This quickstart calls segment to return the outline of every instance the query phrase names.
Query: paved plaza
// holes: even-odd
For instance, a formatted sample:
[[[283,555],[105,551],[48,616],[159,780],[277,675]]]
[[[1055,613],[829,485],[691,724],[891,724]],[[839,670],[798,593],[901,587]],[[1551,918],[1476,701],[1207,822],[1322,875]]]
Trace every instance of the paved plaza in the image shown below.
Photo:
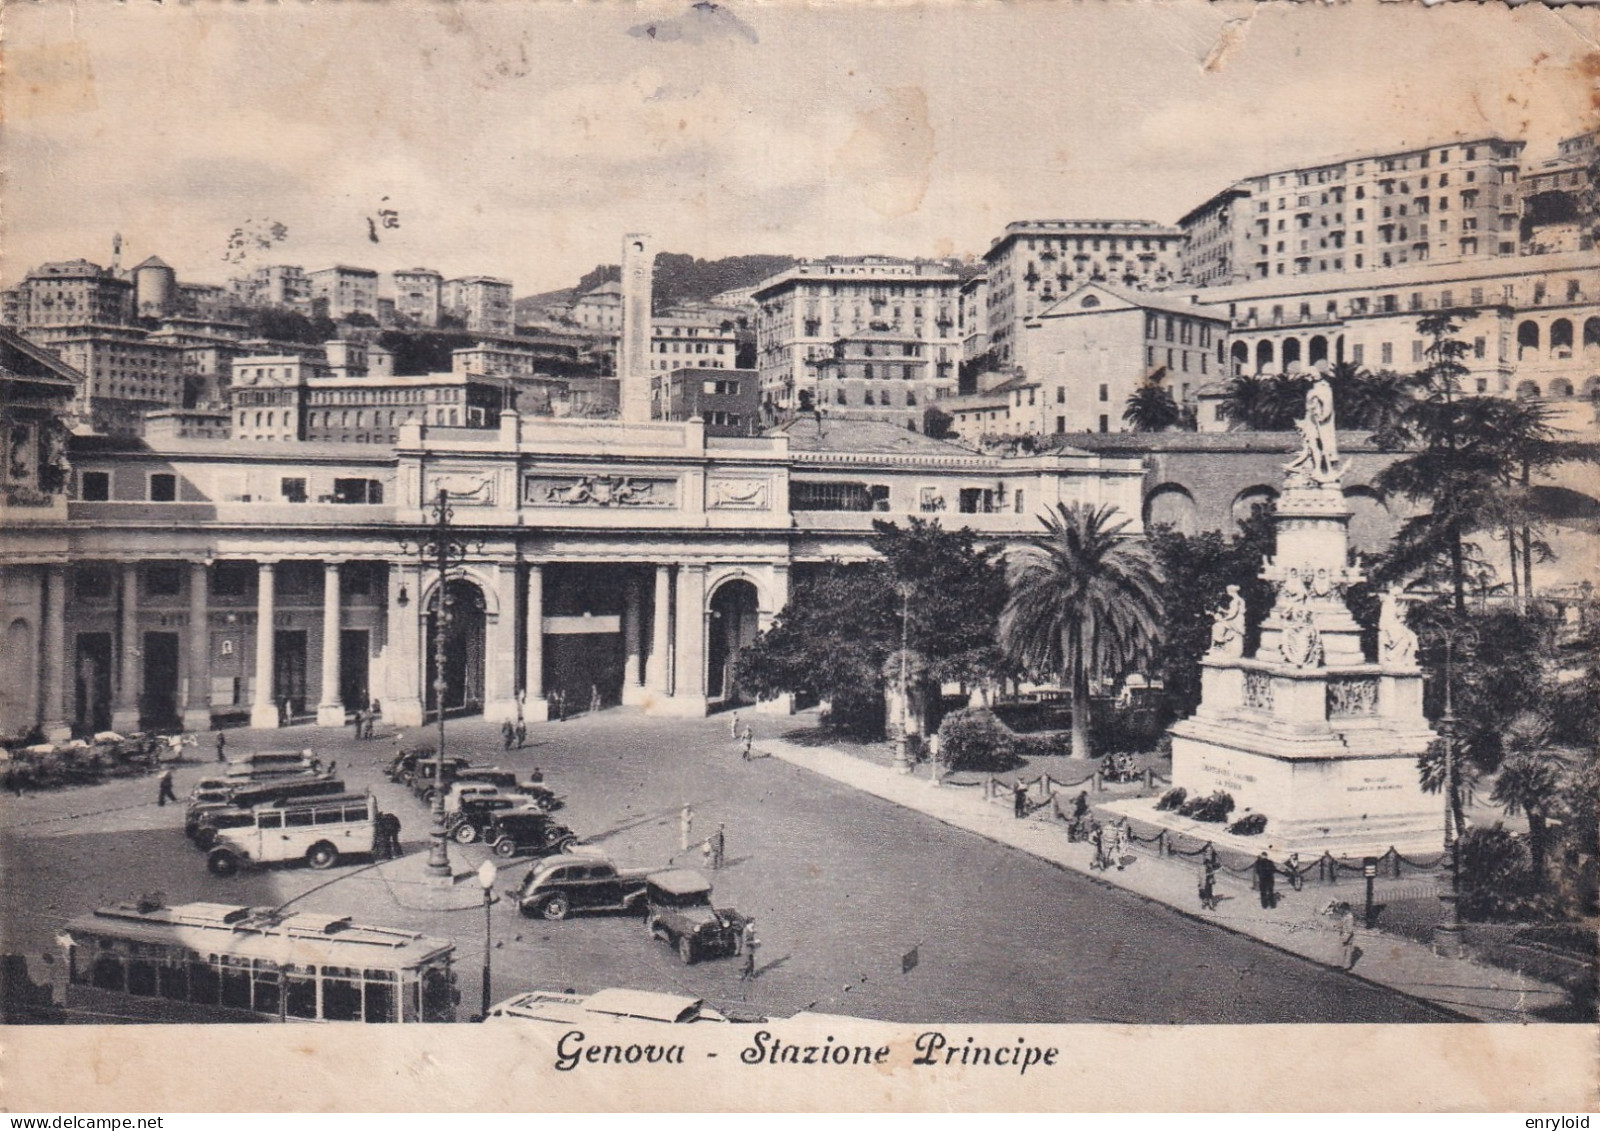
[[[698,849],[680,850],[680,809],[692,805],[695,842],[725,825],[728,859],[714,878],[717,903],[756,917],[763,942],[757,979],[741,983],[734,959],[684,966],[632,916],[595,915],[559,922],[525,919],[506,902],[495,908],[492,992],[497,999],[527,988],[628,986],[742,1002],[777,1016],[812,1009],[895,1021],[1209,1023],[1434,1021],[1460,1016],[1298,955],[1276,938],[1265,946],[1223,915],[1225,929],[1166,907],[1160,890],[1122,890],[996,830],[885,796],[886,771],[843,754],[774,741],[806,720],[755,715],[758,752],[783,755],[742,762],[725,718],[662,722],[615,710],[532,728],[526,749],[503,753],[496,728],[478,719],[449,724],[449,750],[522,770],[539,766],[568,802],[558,817],[625,865],[702,864]],[[169,902],[208,900],[337,912],[456,940],[465,1018],[479,1001],[483,927],[479,887],[470,875],[487,856],[482,848],[450,847],[459,882],[445,894],[419,883],[427,817],[420,804],[380,775],[397,738],[357,742],[349,729],[298,727],[283,731],[230,731],[229,754],[308,746],[333,761],[351,788],[371,788],[403,821],[406,858],[377,866],[359,861],[324,872],[286,867],[215,878],[181,833],[181,809],[156,806],[154,777],[0,800],[4,950],[27,955],[36,980],[62,923],[96,905],[158,892]],[[209,734],[176,772],[179,793],[208,772]],[[854,781],[835,761],[842,758],[878,776]],[[503,870],[501,888],[519,881],[526,863]],[[913,786],[921,796],[955,797],[920,780]],[[1128,876],[1153,877],[1161,865],[1141,862]],[[432,732],[407,731],[397,741],[411,745]],[[918,964],[902,973],[902,958],[915,948]]]

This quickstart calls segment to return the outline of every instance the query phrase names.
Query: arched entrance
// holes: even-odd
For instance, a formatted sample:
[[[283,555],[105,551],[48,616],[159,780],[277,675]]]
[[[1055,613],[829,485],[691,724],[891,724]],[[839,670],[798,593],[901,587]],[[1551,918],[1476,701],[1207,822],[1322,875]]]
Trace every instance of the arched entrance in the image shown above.
[[[482,711],[485,694],[485,601],[483,591],[473,581],[457,577],[449,580],[444,588],[445,601],[444,640],[444,708],[447,715],[477,714]],[[436,586],[427,607],[425,702],[427,712],[437,710],[436,686],[437,673],[436,658],[439,590]]]
[[[738,687],[733,674],[734,663],[740,649],[753,643],[759,631],[759,596],[754,584],[747,580],[737,578],[725,582],[717,588],[711,599],[708,638],[708,698],[730,704],[750,702],[754,699]]]

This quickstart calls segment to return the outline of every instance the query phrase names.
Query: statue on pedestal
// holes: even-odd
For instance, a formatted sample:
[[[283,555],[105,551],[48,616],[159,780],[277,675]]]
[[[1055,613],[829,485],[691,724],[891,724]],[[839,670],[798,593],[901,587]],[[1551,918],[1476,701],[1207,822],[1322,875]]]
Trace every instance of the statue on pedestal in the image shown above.
[[[1243,657],[1245,621],[1245,605],[1238,585],[1227,585],[1228,599],[1226,605],[1215,612],[1211,635],[1211,652],[1216,655],[1234,658]]]
[[[1379,640],[1379,662],[1387,667],[1415,667],[1418,636],[1406,623],[1402,607],[1404,598],[1400,586],[1391,584],[1382,598],[1378,622]]]
[[[1332,388],[1325,375],[1319,374],[1306,394],[1306,416],[1295,423],[1303,439],[1302,451],[1284,469],[1290,472],[1290,485],[1319,485],[1338,484],[1343,471],[1338,449]]]

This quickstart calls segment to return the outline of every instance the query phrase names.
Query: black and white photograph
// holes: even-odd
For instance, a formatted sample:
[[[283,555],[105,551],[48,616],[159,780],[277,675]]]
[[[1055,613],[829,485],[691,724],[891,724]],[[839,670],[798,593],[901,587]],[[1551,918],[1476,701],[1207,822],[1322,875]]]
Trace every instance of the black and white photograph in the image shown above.
[[[12,1110],[326,1111],[1592,1110],[1600,749],[1600,10],[1579,5],[1141,3],[180,3],[42,0],[4,5],[0,217],[0,1105]]]

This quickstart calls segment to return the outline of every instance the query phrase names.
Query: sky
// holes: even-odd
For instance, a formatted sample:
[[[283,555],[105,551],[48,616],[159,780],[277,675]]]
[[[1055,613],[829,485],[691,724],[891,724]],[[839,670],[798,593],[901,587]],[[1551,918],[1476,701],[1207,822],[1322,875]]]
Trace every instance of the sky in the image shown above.
[[[746,253],[980,255],[1010,220],[1050,217],[1175,219],[1232,181],[1256,171],[1470,134],[1522,136],[1540,157],[1561,137],[1595,127],[1600,92],[1600,11],[1471,4],[1252,5],[1232,2],[968,3],[553,4],[508,2],[197,4],[47,0],[4,10],[2,275],[7,285],[37,262],[81,256],[107,264],[114,232],[122,234],[124,266],[156,253],[186,281],[217,282],[264,263],[412,268],[511,277],[519,295],[570,285],[596,263],[617,261],[623,233],[651,232],[658,248],[709,258]],[[230,253],[230,234],[241,229],[270,243]]]

